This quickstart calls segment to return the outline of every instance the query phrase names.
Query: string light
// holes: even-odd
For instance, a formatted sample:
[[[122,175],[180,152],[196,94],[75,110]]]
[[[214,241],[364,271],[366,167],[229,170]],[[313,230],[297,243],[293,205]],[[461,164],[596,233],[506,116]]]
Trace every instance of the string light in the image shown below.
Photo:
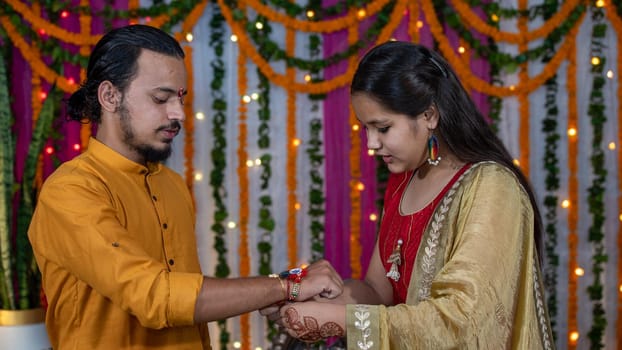
[[[254,166],[254,161],[250,159],[246,161],[247,168],[248,166],[249,168]]]
[[[193,34],[191,33],[187,33],[185,37],[185,40],[190,43],[191,42],[193,41]]]
[[[369,217],[370,221],[374,222],[377,221],[378,217],[377,218],[377,214],[373,213],[369,215]]]
[[[612,151],[616,149],[616,145],[615,142],[610,142],[608,145],[609,150],[613,150]]]
[[[619,286],[619,291],[622,292],[622,285]]]
[[[195,118],[198,120],[204,120],[205,118],[205,116],[203,112],[198,112],[195,114]]]
[[[238,226],[237,225],[234,221],[230,221],[227,223],[227,227],[230,229],[234,229]]]
[[[80,151],[81,147],[82,146],[78,143],[76,143],[73,145],[73,149],[76,151]]]
[[[579,333],[576,331],[574,331],[570,333],[569,338],[572,343],[576,343],[578,341],[579,337]]]
[[[251,95],[251,99],[254,100],[258,100],[259,96],[259,94],[257,93],[252,93]]]
[[[601,63],[601,59],[599,57],[595,56],[594,55],[591,59],[591,64],[594,66],[596,66],[600,64]]]
[[[605,6],[605,4],[604,0],[597,0],[595,3],[596,7],[597,7],[601,8]]]
[[[196,171],[194,175],[194,179],[197,183],[198,182],[202,181],[203,177],[203,176],[202,172],[197,171],[197,173]]]
[[[238,40],[238,39],[237,35],[233,34],[230,36],[230,40],[233,42],[237,42]]]
[[[354,131],[358,131],[360,128],[358,124],[356,124],[352,126],[352,130]]]
[[[613,70],[608,70],[606,74],[606,75],[609,79],[613,79],[614,78],[614,74]]]
[[[236,341],[234,342],[233,343],[233,347],[237,349],[241,348],[241,343],[242,342]]]
[[[423,21],[419,20],[417,20],[416,25],[417,29],[419,29],[423,28]]]
[[[357,13],[357,17],[360,19],[364,19],[366,16],[366,10],[364,9],[360,9]]]
[[[54,148],[50,146],[47,146],[45,149],[45,153],[49,155],[53,154],[54,152]]]
[[[365,185],[361,182],[357,182],[356,187],[357,190],[360,191],[364,191],[365,187]]]
[[[45,91],[41,91],[39,94],[40,100],[42,100],[42,101],[46,99],[47,97],[47,93]]]
[[[301,144],[301,140],[297,138],[294,138],[292,141],[292,145],[295,147],[297,147]]]
[[[294,209],[296,210],[300,210],[301,206],[302,205],[298,202],[297,201],[294,205]]]
[[[577,135],[577,131],[576,128],[572,127],[570,128],[569,128],[567,132],[568,136],[573,137]]]
[[[494,14],[491,15],[491,20],[494,22],[498,22],[499,20],[499,19],[498,15]]]
[[[517,159],[513,159],[513,162],[515,166],[520,166],[520,161]]]
[[[247,95],[244,95],[242,98],[242,100],[243,102],[248,104],[249,103],[252,101],[251,97]]]
[[[375,150],[371,149],[368,149],[368,155],[370,156],[374,156],[375,154]]]
[[[74,85],[75,83],[75,79],[73,77],[69,77],[67,80],[70,85]]]
[[[516,86],[514,85],[510,85],[509,88],[512,92],[513,91],[516,89]]]
[[[578,267],[576,268],[575,268],[574,272],[576,276],[580,276],[578,277],[584,276],[584,272],[585,273],[583,268],[579,267]]]
[[[619,217],[619,221],[622,221],[622,214],[620,214]]]
[[[256,29],[261,30],[263,29],[263,23],[261,22],[256,22],[255,25]]]
[[[45,29],[41,28],[38,30],[39,35],[42,36],[46,35],[46,33]]]
[[[466,49],[462,46],[461,45],[458,49],[458,51],[460,54],[464,54],[466,51]]]
[[[312,78],[310,74],[305,74],[304,76],[304,80],[305,82],[309,82],[313,79]]]
[[[315,12],[312,10],[308,10],[306,13],[307,18],[311,19],[311,18],[315,17]]]
[[[69,12],[65,10],[63,10],[60,15],[60,17],[64,19],[64,18],[68,18],[69,16]]]
[[[254,161],[254,165],[256,166],[260,166],[262,163],[261,159],[260,158],[256,158]]]
[[[566,200],[563,200],[561,204],[562,208],[566,208],[565,209],[570,207],[570,201],[568,199],[564,199]]]

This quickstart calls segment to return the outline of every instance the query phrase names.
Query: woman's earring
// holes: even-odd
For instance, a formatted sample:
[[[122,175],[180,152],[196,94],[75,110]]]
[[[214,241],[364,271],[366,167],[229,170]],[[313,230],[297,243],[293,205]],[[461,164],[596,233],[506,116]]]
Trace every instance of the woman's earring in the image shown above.
[[[437,138],[432,134],[428,140],[428,157],[427,162],[433,166],[437,166],[442,158],[439,155],[439,144]]]

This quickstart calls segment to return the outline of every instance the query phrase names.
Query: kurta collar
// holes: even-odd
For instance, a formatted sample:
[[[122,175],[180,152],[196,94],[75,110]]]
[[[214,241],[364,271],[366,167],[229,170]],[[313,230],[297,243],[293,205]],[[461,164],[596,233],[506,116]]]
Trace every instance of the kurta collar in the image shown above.
[[[117,168],[124,172],[139,174],[144,175],[149,173],[154,174],[158,173],[162,167],[161,163],[148,163],[147,166],[137,163],[125,157],[119,153],[93,137],[90,137],[87,151],[95,158],[103,163],[108,165],[113,168]]]

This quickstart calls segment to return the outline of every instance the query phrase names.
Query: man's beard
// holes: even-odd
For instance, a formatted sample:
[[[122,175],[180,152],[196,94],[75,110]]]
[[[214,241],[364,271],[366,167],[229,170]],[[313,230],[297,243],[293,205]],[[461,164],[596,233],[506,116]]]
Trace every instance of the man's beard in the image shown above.
[[[171,144],[169,144],[162,149],[157,149],[145,143],[137,143],[135,139],[134,131],[131,125],[131,115],[123,102],[119,108],[120,118],[120,123],[123,134],[123,142],[132,150],[136,151],[141,156],[142,156],[145,162],[160,162],[168,159],[172,152]],[[171,128],[175,128],[182,129],[180,124],[176,119],[167,126],[158,128],[156,131]]]

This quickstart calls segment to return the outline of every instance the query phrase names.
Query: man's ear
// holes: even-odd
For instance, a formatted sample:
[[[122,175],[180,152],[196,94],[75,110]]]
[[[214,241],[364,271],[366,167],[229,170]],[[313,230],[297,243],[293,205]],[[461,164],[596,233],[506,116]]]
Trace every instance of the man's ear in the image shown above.
[[[431,104],[424,112],[424,117],[425,119],[428,123],[428,127],[431,131],[437,127],[440,116],[438,109],[435,104]]]
[[[98,88],[98,100],[100,104],[102,109],[108,112],[113,113],[117,111],[121,104],[121,94],[119,91],[110,81],[106,80],[101,83]]]

